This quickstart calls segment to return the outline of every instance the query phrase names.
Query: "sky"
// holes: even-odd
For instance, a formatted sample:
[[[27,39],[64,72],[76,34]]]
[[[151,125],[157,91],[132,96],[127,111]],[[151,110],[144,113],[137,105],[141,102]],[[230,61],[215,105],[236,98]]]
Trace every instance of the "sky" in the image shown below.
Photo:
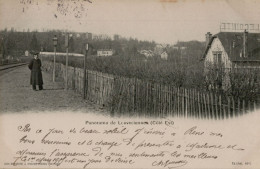
[[[80,32],[90,32],[96,34],[106,34],[111,36],[118,34],[124,37],[132,37],[141,40],[145,40],[154,41],[158,43],[164,43],[173,44],[179,41],[186,41],[193,40],[204,41],[207,31],[215,34],[219,32],[220,22],[241,23],[255,23],[260,24],[260,0],[88,0],[84,0],[0,0],[0,29],[10,28],[12,27],[19,31],[27,30],[27,29],[40,31],[49,29],[59,29]]]

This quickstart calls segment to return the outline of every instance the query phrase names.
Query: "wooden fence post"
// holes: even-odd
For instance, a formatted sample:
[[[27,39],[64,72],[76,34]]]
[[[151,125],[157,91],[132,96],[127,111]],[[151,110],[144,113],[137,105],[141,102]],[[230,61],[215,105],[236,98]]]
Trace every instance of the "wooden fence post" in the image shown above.
[[[194,90],[193,89],[189,90],[191,91],[191,111],[194,119],[196,116],[196,114],[194,106]]]
[[[252,102],[248,101],[248,112],[251,112],[251,103]]]
[[[83,98],[86,99],[86,60],[88,52],[88,42],[85,47],[85,51],[84,62],[84,71],[83,86]],[[66,58],[66,62],[67,64],[67,60]]]
[[[233,108],[232,117],[234,117],[236,113],[235,104],[234,97],[232,97],[232,106]]]
[[[190,105],[189,102],[189,89],[185,89],[185,101],[186,99],[185,106],[185,115],[187,119],[190,115],[189,108]]]
[[[183,88],[181,88],[182,104],[182,116],[185,117],[185,92]]]
[[[242,105],[242,114],[245,114],[245,100],[243,98]]]
[[[180,91],[178,86],[177,91],[177,116],[180,117]]]
[[[187,117],[192,117],[191,106],[192,106],[191,101],[191,94],[190,89],[187,89]]]
[[[237,116],[240,115],[241,111],[240,110],[240,99],[238,97],[238,101],[237,110],[238,108]]]
[[[228,97],[228,118],[231,118],[231,114],[230,109],[231,108],[230,105],[230,97]]]
[[[201,105],[200,92],[199,91],[197,92],[198,98],[198,114],[199,112],[198,117],[201,118]]]
[[[187,89],[183,89],[185,90],[185,101],[186,99],[185,104],[185,118],[189,117],[188,116],[188,106],[187,102],[188,102]]]
[[[173,110],[174,116],[178,116],[178,91],[176,90],[179,90],[175,87],[172,87],[173,95],[172,102],[174,109]]]
[[[209,106],[208,102],[209,104],[209,99],[208,94],[203,93],[204,103],[204,111],[203,118],[207,118],[207,113],[209,113],[208,108],[209,110]]]
[[[212,91],[210,94],[211,98],[210,96],[212,111],[211,109],[212,113],[212,118],[216,118],[216,115],[214,109],[214,94],[213,96]]]
[[[192,90],[192,94],[193,100],[192,98],[193,102],[193,109],[195,117],[198,118],[198,111],[196,107],[197,107],[197,103],[196,105],[197,100],[196,93],[195,89]]]
[[[191,116],[191,119],[194,115],[194,112],[192,111],[193,107],[192,93],[192,91],[190,88],[188,91],[189,95],[188,93],[188,104],[190,105],[189,108],[188,113],[190,118]]]
[[[193,89],[193,110],[196,118],[197,117],[198,119],[198,111],[197,104],[196,103],[197,99],[196,95],[197,93],[195,89]]]
[[[223,119],[223,115],[222,112],[225,114],[224,112],[225,110],[224,104],[222,107],[222,102],[221,95],[219,95],[219,118],[222,119]]]
[[[146,87],[146,91],[145,89],[146,93],[146,102],[145,107],[146,105],[145,110],[145,114],[148,114],[149,108],[149,86],[148,82],[145,83]]]
[[[155,106],[156,102],[156,96],[155,89],[155,85],[153,82],[151,88],[152,86],[151,91],[152,89],[151,93],[152,91],[152,96],[153,100],[152,101],[153,115],[154,116],[156,112],[155,109],[156,104]]]
[[[175,101],[176,103],[175,96],[175,92],[172,86],[170,84],[170,88],[169,103],[169,113],[171,116],[175,116],[176,112],[176,106]]]
[[[219,115],[218,106],[218,96],[217,98],[216,94],[214,94],[215,98],[215,109],[216,119],[219,119]]]
[[[161,84],[158,84],[158,105],[159,117],[161,117],[162,111],[161,112],[162,106],[162,104],[161,106],[162,102],[161,99],[162,101],[161,92],[162,94],[161,88]]]

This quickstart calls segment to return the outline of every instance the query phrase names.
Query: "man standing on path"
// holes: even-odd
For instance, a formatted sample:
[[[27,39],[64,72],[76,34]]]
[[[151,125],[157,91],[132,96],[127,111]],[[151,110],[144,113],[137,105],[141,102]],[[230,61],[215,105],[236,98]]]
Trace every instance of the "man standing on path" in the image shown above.
[[[36,85],[40,86],[39,87],[39,90],[43,90],[43,82],[41,68],[41,59],[40,61],[38,54],[39,56],[39,52],[35,52],[33,51],[32,53],[34,58],[31,60],[28,66],[31,71],[31,74],[30,83],[32,86],[34,91],[36,91]]]

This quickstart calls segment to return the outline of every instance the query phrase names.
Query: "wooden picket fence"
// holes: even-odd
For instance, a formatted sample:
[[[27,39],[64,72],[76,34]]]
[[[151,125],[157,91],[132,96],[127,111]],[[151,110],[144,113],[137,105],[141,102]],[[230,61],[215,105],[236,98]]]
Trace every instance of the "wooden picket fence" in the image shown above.
[[[116,114],[120,115],[124,114],[128,115],[132,113],[132,115],[145,116],[165,117],[166,116],[191,117],[201,118],[216,119],[224,119],[233,117],[241,115],[249,112],[255,110],[257,105],[256,102],[252,102],[243,100],[236,99],[232,97],[224,97],[215,93],[198,91],[194,89],[189,89],[174,87],[174,86],[158,84],[137,79],[132,79],[121,77],[117,77],[114,82],[113,101],[112,105],[110,106],[112,114]]]
[[[120,77],[100,72],[87,70],[86,93],[86,99],[109,109],[112,116],[133,116],[156,117],[163,117],[170,116],[199,118],[216,119],[223,119],[230,118],[244,114],[257,109],[257,102],[252,102],[238,99],[226,96],[222,96],[215,93],[198,91],[199,90],[180,88],[169,85],[158,84],[134,78],[130,78]],[[83,95],[83,72],[82,68],[68,67],[68,86]],[[56,76],[59,76],[65,79],[65,66],[61,64],[57,63],[56,69],[57,73]],[[52,71],[52,64],[49,62],[44,62],[44,66],[47,71]]]
[[[108,107],[111,101],[111,96],[113,88],[114,81],[114,77],[115,76],[104,73],[95,71],[87,70],[86,74],[87,78],[86,85],[86,99],[90,100],[91,102],[95,103],[104,107]],[[68,69],[68,87],[83,95],[84,86],[82,85],[84,84],[83,79],[84,73],[82,68],[73,67],[69,66]],[[64,81],[65,77],[65,65],[58,63],[56,63],[56,77],[61,77]],[[43,69],[48,72],[52,73],[53,69],[53,63],[47,61],[43,61]]]

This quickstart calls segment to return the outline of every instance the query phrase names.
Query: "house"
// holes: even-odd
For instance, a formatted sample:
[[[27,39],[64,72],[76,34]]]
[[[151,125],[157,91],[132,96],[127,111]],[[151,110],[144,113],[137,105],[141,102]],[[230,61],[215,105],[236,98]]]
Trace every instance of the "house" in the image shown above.
[[[155,56],[154,55],[153,51],[149,50],[142,50],[138,52],[146,57],[147,58]]]
[[[172,49],[177,50],[186,50],[188,48],[184,46],[178,46],[176,45],[172,47]]]
[[[212,84],[218,84],[216,85],[209,85],[213,88],[221,88],[225,90],[229,88],[231,84],[229,73],[228,74],[229,70],[236,68],[240,70],[240,71],[244,71],[245,69],[260,68],[260,33],[249,33],[246,31],[242,32],[221,32],[213,36],[209,31],[206,35],[206,47],[205,51],[203,55],[204,67],[204,71],[206,75],[206,80]],[[212,76],[208,75],[209,71]],[[214,69],[208,69],[212,67]]]
[[[97,52],[97,56],[112,56],[114,54],[114,50],[110,49],[98,49]]]
[[[40,55],[43,56],[53,56],[54,54],[54,52],[40,52]],[[73,53],[68,53],[69,56],[84,57],[84,55],[83,54]],[[56,55],[59,56],[66,56],[67,53],[60,52],[56,52]]]
[[[161,59],[165,59],[166,61],[168,58],[168,53],[165,51],[163,51],[160,55]]]
[[[165,44],[157,44],[154,49],[154,54],[159,56],[165,51],[168,46]]]
[[[221,32],[213,36],[209,31],[206,35],[206,49],[204,53],[203,57],[205,68],[210,64],[218,65],[218,66],[222,65],[225,68],[260,68],[260,33],[249,33],[246,31],[242,32]]]
[[[91,41],[92,39],[92,33],[86,33],[86,39]]]
[[[154,49],[154,55],[158,56],[162,59],[163,59],[167,60],[168,58],[168,54],[167,50],[169,47],[169,45],[163,44],[157,44],[155,48]]]
[[[25,56],[29,56],[29,51],[27,49],[25,52]]]

